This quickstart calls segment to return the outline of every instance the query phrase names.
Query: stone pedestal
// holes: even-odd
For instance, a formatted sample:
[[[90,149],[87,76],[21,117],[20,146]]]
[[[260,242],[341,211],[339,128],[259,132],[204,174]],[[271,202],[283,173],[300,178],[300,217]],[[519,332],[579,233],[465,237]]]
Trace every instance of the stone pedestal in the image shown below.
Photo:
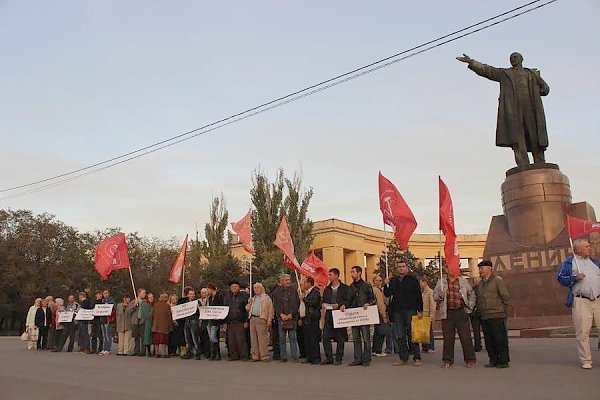
[[[495,273],[504,279],[511,295],[511,304],[510,317],[528,321],[524,327],[538,327],[551,317],[570,314],[570,310],[564,306],[566,295],[566,289],[559,285],[556,279],[556,272],[560,264],[571,252],[566,226],[566,217],[567,213],[576,217],[595,221],[594,211],[590,205],[584,202],[572,204],[568,178],[554,164],[535,164],[528,166],[514,168],[508,171],[506,179],[502,186],[502,201],[504,214],[492,218],[484,251],[484,257],[492,261]],[[596,241],[591,240],[595,251],[600,250]]]
[[[554,239],[564,228],[567,210],[571,203],[571,193],[568,178],[560,172],[556,164],[534,164],[528,168],[519,167],[517,171],[512,170],[508,171],[506,179],[502,185],[502,204],[509,234],[514,242],[526,246],[542,246]]]

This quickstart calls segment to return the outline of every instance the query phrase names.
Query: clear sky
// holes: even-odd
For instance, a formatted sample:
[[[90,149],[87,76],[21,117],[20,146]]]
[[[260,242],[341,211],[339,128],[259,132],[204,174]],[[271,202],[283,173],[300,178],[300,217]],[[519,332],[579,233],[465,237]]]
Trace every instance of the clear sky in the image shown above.
[[[440,173],[452,192],[458,233],[486,233],[492,215],[501,214],[500,187],[506,170],[515,165],[511,149],[494,147],[498,84],[477,76],[453,58],[463,53],[491,65],[509,67],[508,54],[519,50],[524,56],[524,65],[539,68],[551,91],[544,101],[550,140],[546,161],[558,163],[570,179],[574,201],[589,201],[600,213],[599,140],[600,2],[563,0],[537,11],[337,87],[154,154],[50,190],[0,202],[0,207],[48,212],[83,231],[114,226],[152,236],[181,238],[206,222],[211,196],[224,192],[232,220],[242,217],[250,205],[251,174],[258,166],[273,176],[279,166],[289,174],[301,167],[305,183],[315,188],[309,216],[314,220],[338,218],[374,227],[382,227],[377,194],[377,173],[380,169],[400,189],[419,222],[417,233],[437,232],[437,177]],[[403,50],[525,3],[521,1],[301,1],[248,1],[226,2],[182,1],[0,1],[0,189],[78,168],[195,128],[308,85]]]

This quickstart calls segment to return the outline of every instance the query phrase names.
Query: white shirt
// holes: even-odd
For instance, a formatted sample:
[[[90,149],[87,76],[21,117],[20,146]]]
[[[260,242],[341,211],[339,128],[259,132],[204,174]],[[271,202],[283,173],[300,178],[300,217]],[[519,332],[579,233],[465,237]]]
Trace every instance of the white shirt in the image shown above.
[[[600,267],[593,263],[589,257],[585,258],[575,255],[573,260],[572,271],[573,276],[578,275],[578,270],[585,275],[584,279],[576,282],[573,286],[573,295],[580,295],[592,299],[596,299],[600,294]]]

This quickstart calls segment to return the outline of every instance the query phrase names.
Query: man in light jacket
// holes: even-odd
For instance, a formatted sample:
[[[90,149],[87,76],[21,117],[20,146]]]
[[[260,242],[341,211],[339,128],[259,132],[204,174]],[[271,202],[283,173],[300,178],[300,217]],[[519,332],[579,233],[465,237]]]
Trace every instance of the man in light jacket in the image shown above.
[[[446,273],[446,277],[437,282],[434,292],[434,300],[439,303],[440,316],[442,324],[443,342],[443,362],[442,367],[447,368],[454,364],[454,347],[456,332],[460,340],[465,362],[468,368],[475,368],[476,357],[471,338],[469,315],[475,307],[476,297],[474,292],[470,284],[465,278]]]
[[[434,297],[434,291],[430,287],[427,280],[424,276],[419,278],[419,283],[421,288],[423,301],[423,316],[430,317],[431,321],[430,330],[430,343],[422,343],[422,351],[426,353],[430,352],[434,353],[435,351],[434,339],[433,330],[433,325],[435,320],[436,314],[436,303]]]

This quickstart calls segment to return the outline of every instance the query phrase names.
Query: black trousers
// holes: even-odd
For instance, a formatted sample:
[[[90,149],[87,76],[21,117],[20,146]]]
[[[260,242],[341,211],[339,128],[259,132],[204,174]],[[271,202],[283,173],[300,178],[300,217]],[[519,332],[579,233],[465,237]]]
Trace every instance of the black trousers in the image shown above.
[[[144,330],[145,324],[143,323],[141,324],[133,324],[132,327],[132,334],[134,341],[134,350],[133,354],[137,355],[142,354],[144,354],[145,351],[142,345],[143,338],[144,334]]]
[[[305,334],[306,336],[304,322],[303,320],[301,325],[299,323],[296,329],[297,340],[300,358],[307,358],[305,344],[306,343],[305,338]]]
[[[273,352],[273,359],[275,360],[280,359],[279,337],[278,322],[278,318],[273,318],[271,332],[271,341]]]
[[[247,359],[247,348],[246,335],[244,326],[244,322],[230,322],[227,326],[227,335],[229,346],[229,352],[230,358],[234,360],[243,359]]]
[[[502,364],[506,364],[510,361],[509,357],[508,338],[506,331],[506,327],[504,318],[494,318],[482,320],[482,324],[486,349],[490,360],[490,364],[495,365]]]
[[[304,348],[305,356],[306,360],[312,363],[320,363],[321,361],[320,347],[319,344],[320,337],[319,320],[311,321],[305,318],[304,335]]]
[[[103,337],[100,323],[92,323],[91,336],[91,352],[94,353],[100,353],[103,349]]]
[[[455,337],[458,332],[458,334],[462,349],[465,363],[475,362],[476,358],[471,337],[469,318],[464,309],[459,310],[447,310],[447,318],[441,321],[443,336],[443,361],[450,364],[454,364],[454,357]]]
[[[323,335],[322,339],[325,358],[328,361],[333,361],[333,356],[332,339],[335,339],[337,345],[336,347],[335,360],[341,362],[343,357],[347,332],[347,328],[341,328],[335,329],[333,326],[333,319],[330,311],[327,311],[325,321],[325,325],[323,331]]]
[[[475,351],[479,351],[482,350],[481,333],[481,316],[478,312],[470,314],[470,321],[473,333],[473,337],[474,347]]]
[[[45,349],[47,348],[48,334],[48,327],[46,326],[38,327],[39,331],[37,343],[37,349]]]
[[[61,351],[62,349],[66,343],[67,339],[69,340],[68,347],[67,345],[67,350],[68,352],[72,352],[74,347],[74,342],[75,344],[77,330],[76,329],[76,325],[72,322],[70,323],[65,323],[64,326],[64,331],[62,339],[62,344],[61,342],[60,347]]]
[[[77,325],[78,337],[78,345],[79,349],[85,351],[89,351],[90,349],[90,343],[88,329],[88,325],[87,321],[78,321],[76,327]]]

